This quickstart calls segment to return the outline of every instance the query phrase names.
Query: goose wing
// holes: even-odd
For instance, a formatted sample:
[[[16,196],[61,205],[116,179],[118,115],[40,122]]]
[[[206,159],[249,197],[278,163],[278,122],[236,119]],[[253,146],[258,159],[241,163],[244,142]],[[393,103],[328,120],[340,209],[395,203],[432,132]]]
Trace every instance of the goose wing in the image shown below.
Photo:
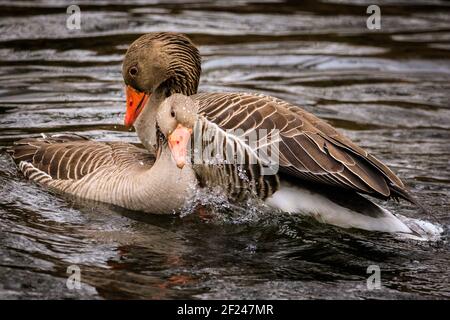
[[[53,180],[78,180],[104,166],[131,166],[137,163],[144,167],[152,166],[155,160],[154,155],[143,149],[137,147],[131,144],[116,142],[109,143],[92,141],[80,135],[56,135],[48,137],[38,138],[28,138],[17,141],[14,145],[7,150],[11,155],[13,159],[22,171],[29,179],[38,182],[43,182],[50,178]]]
[[[401,180],[386,166],[366,151],[338,132],[330,125],[298,107],[276,98],[258,94],[238,93],[206,93],[193,96],[199,103],[199,113],[222,129],[226,130],[238,128],[247,132],[262,129],[270,130],[275,129],[279,130],[279,159],[280,171],[294,177],[372,195],[379,198],[386,199],[393,197],[400,197],[415,202],[406,190]]]

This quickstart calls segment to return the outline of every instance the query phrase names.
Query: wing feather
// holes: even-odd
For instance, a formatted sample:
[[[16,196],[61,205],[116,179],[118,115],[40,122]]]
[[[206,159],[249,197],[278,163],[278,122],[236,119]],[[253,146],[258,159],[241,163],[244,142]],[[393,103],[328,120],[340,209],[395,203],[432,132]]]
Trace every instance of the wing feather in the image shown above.
[[[152,166],[155,160],[155,156],[147,151],[130,144],[117,142],[107,143],[93,141],[77,135],[57,135],[55,136],[40,138],[29,138],[20,140],[7,150],[11,155],[14,161],[18,164],[22,171],[27,170],[26,176],[30,179],[37,178],[34,180],[40,179],[45,175],[47,181],[51,179],[56,180],[78,180],[93,172],[101,167],[108,166],[114,167],[126,165],[135,165]]]
[[[304,110],[279,99],[259,94],[237,93],[204,93],[193,96],[199,103],[199,110],[206,120],[214,123],[224,130],[240,128],[247,132],[254,130],[265,129],[269,132],[273,128],[279,130],[281,140],[279,144],[279,151],[280,171],[291,176],[372,195],[383,199],[399,196],[408,200],[413,201],[399,178],[385,165],[373,156],[344,136],[329,124]]]

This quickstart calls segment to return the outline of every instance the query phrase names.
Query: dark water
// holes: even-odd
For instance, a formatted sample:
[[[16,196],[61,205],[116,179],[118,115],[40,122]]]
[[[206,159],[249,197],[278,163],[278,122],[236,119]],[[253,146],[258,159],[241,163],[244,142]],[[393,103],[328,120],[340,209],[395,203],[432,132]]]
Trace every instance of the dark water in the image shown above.
[[[282,214],[256,215],[250,208],[243,213],[205,221],[194,215],[179,217],[156,217],[93,204],[77,203],[43,190],[21,178],[7,155],[0,153],[0,298],[146,298],[280,298],[285,299],[338,298],[435,299],[450,298],[449,212],[450,176],[450,6],[445,1],[376,1],[382,11],[381,30],[371,31],[366,28],[366,1],[305,1],[299,4],[259,3],[232,1],[175,3],[131,1],[126,6],[120,1],[77,1],[82,11],[81,30],[67,30],[66,25],[66,2],[48,1],[0,1],[0,147],[8,146],[17,139],[43,133],[75,132],[100,140],[123,140],[137,142],[135,133],[126,131],[122,125],[125,106],[120,62],[128,45],[141,34],[152,31],[177,31],[187,33],[199,47],[204,58],[201,91],[256,91],[276,96],[295,103],[327,120],[392,167],[442,224],[445,232],[438,241],[402,240],[389,235],[340,229],[323,225],[306,218]],[[390,202],[382,204],[397,214],[433,222],[408,204]],[[66,288],[67,269],[72,264],[81,268],[82,284],[80,291]],[[381,270],[381,290],[368,290],[366,283],[368,265],[378,265]]]

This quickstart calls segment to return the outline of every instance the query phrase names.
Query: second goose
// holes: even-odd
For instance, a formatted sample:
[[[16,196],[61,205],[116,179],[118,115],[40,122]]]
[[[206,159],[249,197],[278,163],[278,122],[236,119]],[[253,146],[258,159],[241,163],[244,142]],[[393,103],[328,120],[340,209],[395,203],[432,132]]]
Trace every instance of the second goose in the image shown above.
[[[156,155],[145,150],[128,143],[114,142],[97,142],[78,135],[55,135],[50,137],[22,139],[16,142],[8,151],[26,178],[52,190],[80,198],[112,204],[129,209],[158,214],[169,214],[181,210],[190,196],[197,181],[193,172],[189,170],[179,170],[173,160],[169,149],[164,141],[158,140]],[[187,103],[183,96],[176,96],[162,103],[162,108],[167,102],[172,106],[178,104]]]
[[[200,113],[198,100],[195,104],[192,99],[176,94],[172,96],[178,101],[185,99],[186,103],[163,103],[156,114],[157,131],[156,135],[166,141],[179,170],[192,172],[198,180],[198,187],[221,187],[230,199],[240,201],[247,197],[257,197],[273,208],[292,213],[301,213],[311,215],[320,221],[346,228],[351,227],[374,231],[412,233],[410,229],[394,215],[353,191],[338,190],[315,186],[298,180],[294,180],[289,175],[282,172],[270,172],[264,175],[262,170],[267,166],[268,158],[258,152],[259,144],[255,148],[243,138],[242,131],[225,131]],[[259,136],[257,141],[270,141],[271,137],[263,137]],[[243,162],[233,161],[241,158]],[[225,159],[217,162],[218,158]],[[228,148],[222,146],[233,146]]]

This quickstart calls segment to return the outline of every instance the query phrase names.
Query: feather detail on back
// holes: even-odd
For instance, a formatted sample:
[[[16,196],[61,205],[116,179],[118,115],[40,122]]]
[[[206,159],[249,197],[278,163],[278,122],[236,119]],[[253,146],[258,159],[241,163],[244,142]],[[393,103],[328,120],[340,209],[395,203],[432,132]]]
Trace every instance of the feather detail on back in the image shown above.
[[[51,180],[70,180],[75,181],[80,179],[102,167],[106,166],[116,165],[117,167],[131,165],[138,162],[151,167],[155,160],[155,156],[142,149],[130,144],[117,142],[111,143],[106,143],[93,141],[81,136],[75,135],[54,135],[54,136],[39,138],[28,138],[17,141],[13,146],[7,149],[23,174],[29,179],[45,185]]]
[[[260,94],[238,93],[203,93],[192,96],[199,104],[199,113],[209,121],[215,124],[225,131],[230,130],[241,129],[247,133],[261,129],[271,130],[276,128],[280,134],[279,150],[280,171],[291,176],[310,181],[367,194],[383,199],[400,197],[412,202],[417,203],[407,191],[402,182],[392,171],[373,156],[344,136],[324,121],[301,109],[282,100]]]

